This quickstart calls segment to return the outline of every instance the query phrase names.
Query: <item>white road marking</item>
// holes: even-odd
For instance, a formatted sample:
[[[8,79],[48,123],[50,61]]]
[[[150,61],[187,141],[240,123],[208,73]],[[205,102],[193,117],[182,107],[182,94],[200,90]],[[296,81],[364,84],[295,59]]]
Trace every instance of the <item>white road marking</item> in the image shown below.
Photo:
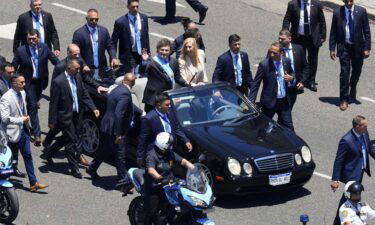
[[[77,9],[71,7],[58,3],[52,3],[52,5],[66,9],[72,11],[85,15],[87,14],[87,12]]]
[[[313,174],[320,177],[330,180],[333,178],[329,176],[318,172],[314,172]]]
[[[368,101],[374,103],[375,103],[375,100],[370,98],[361,96],[360,98],[363,100]]]
[[[165,4],[165,0],[147,0],[145,1],[153,2],[161,4]],[[176,6],[178,7],[185,8],[187,7],[181,4],[176,2]]]
[[[148,34],[161,38],[165,38],[171,40],[169,41],[174,41],[174,38],[173,38],[163,35],[151,32]]]
[[[16,27],[16,23],[9,23],[11,24],[0,25],[0,38],[2,38],[12,40],[14,39],[14,35]]]

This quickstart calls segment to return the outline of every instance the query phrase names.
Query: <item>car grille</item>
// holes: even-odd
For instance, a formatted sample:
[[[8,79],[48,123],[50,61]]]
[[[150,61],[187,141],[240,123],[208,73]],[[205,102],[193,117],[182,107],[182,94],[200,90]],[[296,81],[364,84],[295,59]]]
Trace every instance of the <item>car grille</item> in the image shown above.
[[[255,163],[257,167],[260,172],[266,172],[283,170],[294,166],[294,158],[293,154],[289,153],[285,153],[287,154],[282,154],[269,156],[256,159]]]

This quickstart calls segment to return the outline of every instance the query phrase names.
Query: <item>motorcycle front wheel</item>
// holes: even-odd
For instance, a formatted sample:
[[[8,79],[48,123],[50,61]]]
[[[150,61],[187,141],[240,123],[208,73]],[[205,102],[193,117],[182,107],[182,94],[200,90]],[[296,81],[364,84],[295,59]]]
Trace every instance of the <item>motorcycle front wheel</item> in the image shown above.
[[[8,224],[9,223],[13,222],[16,218],[18,214],[19,210],[19,204],[17,195],[14,189],[15,188],[2,188],[0,191],[0,223]]]
[[[144,197],[142,196],[138,196],[132,200],[129,206],[128,212],[129,220],[131,224],[132,225],[136,225],[143,224],[144,218]]]

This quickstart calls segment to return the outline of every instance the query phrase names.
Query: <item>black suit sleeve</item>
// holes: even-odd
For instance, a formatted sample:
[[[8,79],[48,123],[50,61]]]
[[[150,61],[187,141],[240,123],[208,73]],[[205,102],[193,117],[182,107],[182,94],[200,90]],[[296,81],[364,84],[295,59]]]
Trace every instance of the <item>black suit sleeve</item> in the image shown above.
[[[58,85],[55,80],[52,80],[51,91],[50,95],[51,97],[49,105],[49,113],[48,124],[56,124],[57,122],[58,103],[60,98],[60,93],[61,95],[60,89]]]
[[[257,95],[259,88],[264,76],[265,71],[264,70],[263,66],[260,64],[259,63],[258,69],[253,81],[252,82],[250,92],[249,100],[254,103],[255,103]]]
[[[145,159],[147,148],[146,143],[152,133],[152,129],[151,126],[146,118],[147,117],[142,117],[141,120],[141,127],[140,134],[138,139],[137,154],[137,159]]]
[[[178,61],[176,60],[174,60],[173,65],[173,69],[175,82],[182,86],[183,87],[187,86],[187,81],[181,76],[179,68]]]
[[[342,169],[344,166],[344,161],[349,148],[349,146],[344,139],[341,139],[339,143],[338,149],[336,155],[335,161],[334,162],[332,178],[333,181],[340,181],[341,179],[341,175]]]
[[[149,33],[148,22],[148,17],[145,17],[146,25],[146,30],[145,28],[146,34],[146,45],[147,51],[149,54],[151,50],[150,49]]]
[[[48,58],[53,65],[55,66],[60,62],[58,58],[58,57],[55,56],[52,51],[48,48],[47,47],[48,57]]]
[[[191,142],[190,141],[186,136],[184,132],[182,130],[176,118],[172,114],[171,116],[173,117],[174,125],[174,133],[178,138],[180,140],[185,143]]]
[[[83,85],[81,85],[82,91],[81,100],[85,106],[89,108],[92,112],[93,111],[97,108],[96,107],[93,102],[89,94],[87,89],[86,88],[83,84],[84,83],[80,83]]]
[[[14,57],[12,61],[12,65],[14,68],[17,73],[17,71],[19,66],[21,62],[20,54],[19,51],[16,50],[14,54]]]
[[[24,28],[23,27],[24,22],[21,16],[19,17],[18,18],[16,28],[14,36],[13,45],[13,52],[15,53],[18,47],[21,46],[22,37]]]
[[[118,43],[120,35],[121,29],[119,23],[118,25],[118,21],[115,21],[115,22],[112,35],[111,37],[111,41],[112,40],[115,51],[116,54],[117,51]]]
[[[247,85],[249,89],[250,89],[252,81],[252,73],[250,67],[251,69],[251,67],[248,55],[249,54],[245,53],[246,67],[243,69],[245,69],[246,79]]]
[[[115,48],[112,41],[110,36],[108,32],[108,30],[106,30],[105,35],[106,45],[106,49],[108,53],[110,58],[110,63],[112,60],[112,59],[116,58],[116,53]]]
[[[319,20],[319,24],[321,39],[325,40],[326,38],[326,24],[325,17],[323,11],[322,5],[319,2],[318,6]]]
[[[59,50],[60,52],[60,45],[59,40],[58,33],[55,26],[53,18],[51,14],[49,14],[50,24],[51,28],[50,28],[52,33],[51,34],[53,49],[55,50]]]
[[[288,30],[290,29],[290,25],[292,20],[292,16],[293,6],[292,2],[290,1],[288,4],[287,10],[283,20],[282,27],[282,29],[286,29]]]
[[[307,62],[306,55],[302,48],[299,48],[300,55],[301,59],[301,75],[300,80],[299,82],[306,86],[309,81],[309,66]]]
[[[124,133],[126,127],[124,126],[124,122],[126,115],[130,113],[129,110],[132,110],[128,108],[129,104],[129,100],[130,102],[129,96],[124,92],[125,93],[120,93],[122,94],[118,96],[118,101],[115,109],[114,118],[116,122],[115,123],[114,135],[124,135],[125,131]]]
[[[331,52],[335,52],[337,43],[337,38],[336,36],[338,32],[337,27],[337,23],[336,10],[333,14],[331,28],[330,32],[329,45],[329,49]]]
[[[224,66],[222,61],[220,57],[217,60],[216,66],[212,77],[212,82],[220,81],[221,79],[221,75],[223,72],[223,68]]]
[[[93,79],[90,75],[83,73],[82,75],[81,73],[82,80],[84,83],[96,89],[100,86],[101,86],[99,82],[95,81],[95,79]]]
[[[364,48],[365,51],[370,51],[371,49],[371,35],[368,16],[366,9],[364,11],[364,16],[362,18],[363,33],[365,41]]]

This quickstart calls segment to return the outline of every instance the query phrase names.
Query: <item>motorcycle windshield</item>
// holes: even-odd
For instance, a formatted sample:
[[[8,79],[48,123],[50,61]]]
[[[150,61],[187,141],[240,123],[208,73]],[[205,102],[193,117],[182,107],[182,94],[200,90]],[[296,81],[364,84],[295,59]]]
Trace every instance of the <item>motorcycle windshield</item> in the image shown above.
[[[204,193],[208,190],[207,189],[208,180],[204,172],[200,169],[196,167],[195,168],[195,169],[187,171],[186,180],[186,187],[191,190],[200,193]]]

